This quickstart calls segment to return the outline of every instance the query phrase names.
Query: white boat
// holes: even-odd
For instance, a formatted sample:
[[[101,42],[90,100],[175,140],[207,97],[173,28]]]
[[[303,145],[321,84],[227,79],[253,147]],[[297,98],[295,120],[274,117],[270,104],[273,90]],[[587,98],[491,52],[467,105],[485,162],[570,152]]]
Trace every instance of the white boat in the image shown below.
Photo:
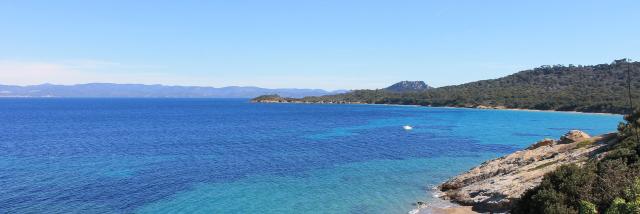
[[[414,128],[408,125],[406,125],[402,127],[404,128],[402,129],[407,130],[411,130]]]

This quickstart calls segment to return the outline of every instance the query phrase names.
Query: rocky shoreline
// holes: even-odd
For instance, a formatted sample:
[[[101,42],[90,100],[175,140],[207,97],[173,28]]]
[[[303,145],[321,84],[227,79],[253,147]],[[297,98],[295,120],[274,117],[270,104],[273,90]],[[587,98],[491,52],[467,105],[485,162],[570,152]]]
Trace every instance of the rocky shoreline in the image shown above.
[[[482,212],[498,213],[507,212],[512,208],[516,200],[526,191],[539,185],[544,175],[562,165],[569,164],[576,164],[581,165],[590,159],[603,157],[608,147],[618,142],[618,137],[616,133],[612,133],[591,137],[587,133],[577,130],[571,130],[557,140],[551,139],[544,139],[537,142],[525,149],[499,158],[487,161],[468,171],[450,179],[437,187],[441,193],[439,197],[459,205],[455,207],[434,207],[422,202],[417,203],[418,209],[409,213],[460,213],[464,214]],[[331,104],[369,104],[357,102],[311,102],[294,99],[277,97],[279,99],[269,100],[252,100],[252,102],[271,103]],[[610,114],[608,113],[597,113],[562,111],[546,110],[512,109],[501,106],[480,106],[448,107],[434,107],[438,108],[464,108],[527,111],[541,111],[598,114]]]
[[[589,159],[602,157],[606,147],[618,142],[617,134],[613,133],[592,137],[582,131],[572,130],[558,140],[546,139],[540,141],[523,150],[495,159],[487,161],[476,167],[445,182],[437,188],[443,192],[442,198],[464,206],[470,206],[475,212],[505,212],[512,208],[514,202],[527,190],[539,185],[544,175],[562,165],[567,164],[583,164]]]

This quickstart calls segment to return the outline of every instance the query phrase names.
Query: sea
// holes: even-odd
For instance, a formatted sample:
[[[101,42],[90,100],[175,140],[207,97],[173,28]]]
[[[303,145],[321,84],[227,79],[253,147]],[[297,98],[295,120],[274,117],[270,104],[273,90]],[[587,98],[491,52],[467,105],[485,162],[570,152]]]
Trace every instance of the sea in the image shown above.
[[[248,99],[137,99],[4,98],[0,102],[0,213],[407,213],[415,208],[415,203],[419,201],[446,206],[446,202],[434,196],[434,186],[485,161],[516,151],[544,138],[557,138],[571,129],[580,129],[594,135],[615,131],[623,116],[617,115],[502,110],[487,110],[384,105],[282,104],[251,103]],[[412,126],[413,130],[405,130],[402,126]]]

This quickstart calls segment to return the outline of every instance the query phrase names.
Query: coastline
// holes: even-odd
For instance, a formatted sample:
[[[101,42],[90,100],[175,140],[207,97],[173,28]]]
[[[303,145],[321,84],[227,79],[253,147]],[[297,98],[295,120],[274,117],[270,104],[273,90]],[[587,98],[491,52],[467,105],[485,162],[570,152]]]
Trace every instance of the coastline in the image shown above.
[[[569,113],[584,114],[606,115],[613,116],[623,116],[624,114],[611,113],[599,112],[591,112],[569,111],[547,110],[533,109],[511,108],[500,106],[496,107],[490,106],[483,106],[467,107],[445,106],[426,106],[418,105],[410,104],[412,105],[396,104],[381,104],[371,103],[349,102],[334,103],[324,102],[301,102],[295,101],[291,102],[287,101],[283,102],[273,101],[255,101],[251,100],[250,102],[255,103],[280,104],[310,104],[333,105],[372,105],[395,106],[420,107],[434,108],[457,109],[466,109],[489,110],[496,110],[519,111],[542,112]]]
[[[595,136],[591,136],[584,132],[577,130],[571,130],[556,140],[552,139],[544,139],[532,144],[527,148],[494,159],[488,160],[469,170],[449,179],[438,186],[439,196],[440,198],[462,206],[471,206],[474,211],[483,212],[507,212],[513,207],[515,203],[526,191],[539,185],[546,174],[565,164],[582,164],[591,159],[600,157],[605,153],[606,149],[619,142],[618,134],[614,132]]]
[[[475,214],[478,212],[474,212],[470,206],[461,206],[459,207],[448,207],[444,208],[432,207],[423,208],[411,211],[409,214]]]
[[[467,107],[454,107],[445,106],[441,107],[430,107],[433,108],[441,108],[462,109],[468,109],[489,110],[498,110],[515,111],[519,111],[540,112],[546,112],[565,113],[586,114],[604,115],[617,116],[623,116],[623,114],[610,113],[594,112],[589,112],[569,111],[548,110],[531,109],[511,108],[487,108]]]
[[[413,209],[407,213],[411,214],[466,214],[479,213],[473,210],[476,205],[468,203],[461,203],[454,200],[444,191],[441,191],[438,187],[432,192],[436,198],[448,202],[448,204],[444,203],[440,203],[424,202],[420,201],[416,203],[417,208]],[[466,107],[442,106],[429,106],[413,105],[391,104],[357,103],[332,103],[310,102],[274,102],[272,103],[293,104],[326,104],[361,105],[374,105],[391,106],[414,107],[422,107],[438,109],[465,109],[488,110],[526,111],[531,112],[563,113],[574,114],[600,115],[603,116],[622,116],[622,114],[593,112],[566,111],[550,110],[526,109],[517,108],[495,107],[480,106]],[[555,164],[551,165],[537,164],[541,162],[535,162],[536,166],[528,165],[527,173],[533,173],[534,167],[535,169],[536,173],[527,185],[536,184],[545,172],[558,166]],[[514,153],[506,154],[496,159],[486,160],[485,163],[495,161],[509,156],[515,154],[522,153],[523,149]],[[469,172],[461,172],[458,175],[450,177],[447,181],[443,181],[439,186],[443,185],[449,181]],[[602,138],[602,136],[595,136],[592,140],[597,142],[601,141],[596,139]],[[543,170],[536,168],[544,166]],[[603,145],[610,144],[608,143],[600,143]],[[570,162],[578,161],[576,160],[571,160]],[[598,147],[593,147],[593,149],[600,148]],[[576,146],[574,143],[570,146]],[[536,142],[532,142],[532,144],[536,144]]]
[[[478,212],[473,211],[471,206],[464,206],[442,198],[446,194],[437,187],[442,184],[440,184],[431,188],[432,192],[431,192],[433,196],[437,203],[434,203],[434,201],[426,202],[420,202],[416,203],[416,208],[408,212],[408,214],[475,214]]]

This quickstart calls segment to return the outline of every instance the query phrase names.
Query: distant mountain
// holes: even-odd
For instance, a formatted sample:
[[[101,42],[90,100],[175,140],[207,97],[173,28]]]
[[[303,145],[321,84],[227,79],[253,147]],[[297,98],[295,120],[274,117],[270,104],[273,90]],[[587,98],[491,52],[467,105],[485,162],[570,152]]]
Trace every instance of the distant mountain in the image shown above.
[[[271,94],[277,94],[281,96],[298,98],[308,96],[320,96],[346,92],[346,90],[332,91],[327,91],[319,89],[298,89],[292,88],[270,89],[255,87],[242,87],[234,86],[217,88],[209,87],[176,86],[154,85],[132,84],[91,83],[89,84],[67,85],[59,85],[47,84],[28,86],[22,86],[0,85],[0,97],[139,97],[152,98],[156,97],[195,98],[250,98],[262,95]]]
[[[401,93],[391,92],[387,89],[379,90],[355,90],[347,93],[314,97],[307,97],[302,99],[266,97],[255,98],[253,102],[291,102],[314,103],[357,103],[398,104],[432,106],[470,107],[477,108],[505,108],[547,110],[613,113],[629,113],[629,101],[627,83],[627,70],[631,78],[631,89],[635,106],[640,105],[640,62],[628,62],[624,60],[616,60],[612,63],[586,66],[565,65],[544,66],[519,72],[502,78],[472,82],[460,85],[440,87],[421,91],[413,91]],[[411,87],[409,83],[402,83],[398,88]]]
[[[384,89],[391,92],[418,92],[426,90],[431,88],[433,87],[428,86],[425,82],[421,81],[403,81],[396,83]]]

